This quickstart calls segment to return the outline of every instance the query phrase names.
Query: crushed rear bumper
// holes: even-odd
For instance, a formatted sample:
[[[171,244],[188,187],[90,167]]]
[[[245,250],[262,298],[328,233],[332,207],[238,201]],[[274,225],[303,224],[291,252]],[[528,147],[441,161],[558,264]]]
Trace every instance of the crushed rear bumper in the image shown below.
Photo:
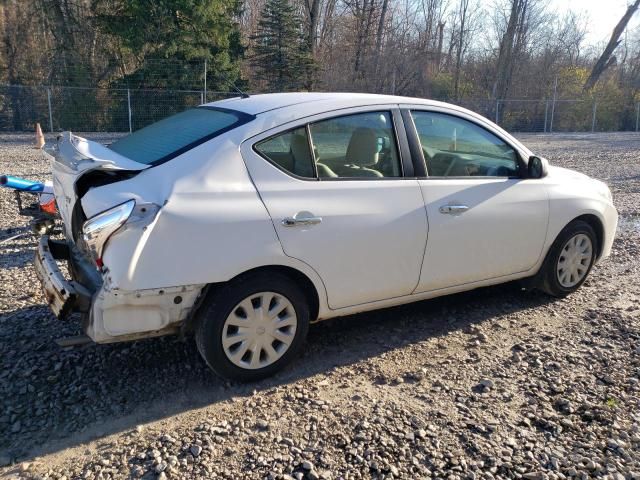
[[[73,244],[63,241],[52,240],[46,235],[40,238],[35,256],[35,268],[49,306],[57,317],[63,319],[73,312],[83,313],[83,330],[90,339],[97,343],[107,343],[133,340],[169,334],[178,333],[183,322],[191,315],[204,286],[200,284],[129,291],[114,289],[107,284],[103,284],[101,275],[96,269]],[[67,279],[55,260],[68,260],[71,280]]]
[[[93,285],[84,285],[72,280],[67,280],[57,264],[56,260],[68,260],[74,268],[74,258],[77,264],[78,257],[72,251],[67,242],[63,241],[52,240],[48,235],[44,235],[40,239],[36,250],[34,264],[37,275],[42,285],[44,294],[51,309],[58,318],[63,319],[73,312],[89,313],[93,296],[96,290]]]

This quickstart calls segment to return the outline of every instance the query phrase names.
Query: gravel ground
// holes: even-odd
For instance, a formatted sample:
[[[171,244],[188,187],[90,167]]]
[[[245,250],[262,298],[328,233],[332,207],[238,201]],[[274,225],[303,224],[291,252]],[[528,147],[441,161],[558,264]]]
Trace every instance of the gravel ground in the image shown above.
[[[191,342],[167,338],[124,344],[61,349],[52,340],[79,333],[77,323],[56,321],[45,306],[31,265],[34,237],[25,237],[0,246],[0,478],[270,478],[280,479],[433,478],[505,478],[544,479],[581,478],[640,479],[640,135],[630,134],[521,136],[525,143],[557,165],[574,168],[609,183],[622,220],[611,258],[597,266],[581,290],[561,301],[509,284],[313,325],[307,346],[299,361],[274,378],[251,385],[228,384],[211,375]],[[0,138],[0,171],[32,178],[46,179],[48,167],[30,146],[31,136],[3,134]],[[23,226],[10,193],[0,189],[0,240]]]

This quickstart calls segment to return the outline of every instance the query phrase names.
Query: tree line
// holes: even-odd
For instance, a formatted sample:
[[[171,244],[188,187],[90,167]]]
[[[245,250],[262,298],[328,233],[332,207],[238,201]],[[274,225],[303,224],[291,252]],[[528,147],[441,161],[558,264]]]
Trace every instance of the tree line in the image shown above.
[[[235,88],[257,92],[304,90],[361,91],[427,97],[461,102],[465,99],[509,99],[578,98],[597,99],[599,104],[615,112],[640,100],[640,32],[625,28],[640,5],[640,0],[633,1],[617,25],[611,25],[611,38],[607,45],[588,45],[586,19],[573,11],[560,15],[550,9],[546,0],[495,0],[489,3],[478,0],[5,0],[0,3],[0,83],[14,85],[44,85],[183,89],[200,88],[203,80],[203,60],[207,61],[207,88],[224,91]]]

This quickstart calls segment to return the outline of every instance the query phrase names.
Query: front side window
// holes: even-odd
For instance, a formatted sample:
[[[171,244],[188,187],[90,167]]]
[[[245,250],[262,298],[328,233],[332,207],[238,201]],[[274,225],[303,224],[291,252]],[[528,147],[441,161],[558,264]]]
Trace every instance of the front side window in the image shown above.
[[[413,111],[412,115],[427,166],[428,177],[470,177],[475,176],[518,177],[517,153],[513,148],[498,137],[487,130],[467,120],[451,115],[433,112],[419,111]]]
[[[144,164],[155,165],[165,162],[206,141],[220,134],[247,122],[254,117],[249,115],[231,110],[203,107],[198,107],[187,110],[154,123],[120,139],[111,144],[109,148],[130,159]]]

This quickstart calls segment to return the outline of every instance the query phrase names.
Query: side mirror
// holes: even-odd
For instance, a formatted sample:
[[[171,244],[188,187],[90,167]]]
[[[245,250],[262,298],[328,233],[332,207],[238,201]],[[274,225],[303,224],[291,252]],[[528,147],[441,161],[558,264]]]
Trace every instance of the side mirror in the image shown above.
[[[532,178],[537,179],[542,178],[547,175],[547,168],[548,162],[544,159],[540,157],[536,156],[530,156],[528,162],[528,178]]]

